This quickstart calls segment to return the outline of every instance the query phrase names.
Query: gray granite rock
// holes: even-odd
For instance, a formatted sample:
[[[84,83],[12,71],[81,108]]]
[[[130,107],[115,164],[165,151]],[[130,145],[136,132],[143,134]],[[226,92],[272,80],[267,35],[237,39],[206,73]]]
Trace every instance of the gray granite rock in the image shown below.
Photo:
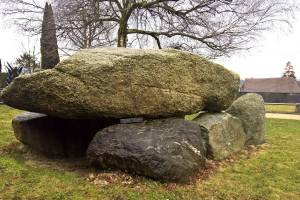
[[[207,137],[205,137],[207,141],[208,151],[208,157],[212,158],[216,160],[220,160],[224,159],[228,157],[234,153],[238,152],[244,148],[246,137],[242,124],[241,120],[235,117],[234,117],[227,113],[220,113],[212,114],[204,113],[199,116],[193,121],[207,129]]]
[[[246,144],[249,145],[255,145],[264,143],[265,139],[265,110],[264,101],[261,95],[251,93],[244,95],[239,98],[235,101],[233,103],[227,111],[229,113],[234,116],[239,118],[242,121],[243,125],[247,138]]]
[[[100,169],[117,169],[163,181],[186,182],[205,167],[205,160],[206,150],[200,127],[198,124],[180,119],[165,119],[163,120],[157,120],[134,124],[122,124],[114,125],[104,129],[97,134],[89,146],[87,153],[87,158],[91,164]]]

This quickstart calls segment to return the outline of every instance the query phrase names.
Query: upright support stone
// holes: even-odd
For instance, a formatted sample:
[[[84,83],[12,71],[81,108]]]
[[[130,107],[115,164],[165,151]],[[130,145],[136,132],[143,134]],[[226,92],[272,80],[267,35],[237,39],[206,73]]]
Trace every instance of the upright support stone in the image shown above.
[[[46,115],[42,114],[34,113],[25,113],[13,119],[12,123],[15,135],[18,140],[24,144],[28,145],[33,149],[46,155],[52,157],[77,157],[84,156],[87,148],[90,142],[93,138],[96,133],[97,132],[105,127],[116,123],[116,121],[104,119],[100,120],[77,120],[63,119],[54,117],[50,117]]]
[[[229,108],[227,112],[234,116],[239,118],[242,121],[243,125],[247,138],[246,144],[249,145],[254,145],[261,144],[265,142],[265,110],[264,101],[261,95],[251,93],[244,95],[239,98],[235,101],[233,103]]]
[[[200,171],[205,167],[205,162],[206,150],[204,141],[202,138],[201,129],[198,124],[182,119],[164,119],[162,120],[156,120],[143,123],[127,124],[122,124],[114,125],[104,129],[97,134],[89,146],[87,153],[87,157],[90,163],[96,167],[102,169],[117,169],[130,172],[136,174],[146,176],[158,180],[180,182],[188,182],[190,178]]]
[[[224,159],[228,157],[234,153],[238,152],[243,149],[246,141],[246,136],[243,128],[242,123],[238,118],[234,117],[227,113],[220,113],[212,114],[204,113],[197,118],[193,121],[207,129],[207,137],[205,137],[207,141],[208,151],[208,157],[212,158],[216,160],[220,160]]]

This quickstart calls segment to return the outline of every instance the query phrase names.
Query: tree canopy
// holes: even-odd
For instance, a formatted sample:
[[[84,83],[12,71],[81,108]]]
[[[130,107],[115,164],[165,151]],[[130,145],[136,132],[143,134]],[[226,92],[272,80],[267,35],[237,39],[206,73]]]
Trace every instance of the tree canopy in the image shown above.
[[[283,24],[289,24],[297,5],[291,0],[181,0],[53,0],[53,3],[57,25],[58,37],[66,43],[75,48],[83,48],[99,46],[139,47],[143,48],[152,47],[162,48],[169,47],[192,51],[205,55],[213,57],[228,55],[236,51],[249,48],[253,45],[251,41],[259,38],[260,34],[265,31],[270,30]],[[37,16],[41,7],[36,4],[34,0],[13,0],[7,3],[4,10],[4,14],[19,15],[19,20],[23,20],[27,22],[22,24],[22,28],[30,32],[38,32],[38,24],[33,20],[38,20]],[[37,25],[33,30],[33,25]]]

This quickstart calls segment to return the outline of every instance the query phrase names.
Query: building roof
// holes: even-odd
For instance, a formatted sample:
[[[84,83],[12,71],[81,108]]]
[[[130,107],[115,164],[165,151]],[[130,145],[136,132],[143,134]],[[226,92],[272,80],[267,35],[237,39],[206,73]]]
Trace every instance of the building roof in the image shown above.
[[[300,93],[300,87],[298,83],[295,79],[286,77],[282,78],[254,78],[246,79],[240,90],[242,92],[256,92],[281,93]]]

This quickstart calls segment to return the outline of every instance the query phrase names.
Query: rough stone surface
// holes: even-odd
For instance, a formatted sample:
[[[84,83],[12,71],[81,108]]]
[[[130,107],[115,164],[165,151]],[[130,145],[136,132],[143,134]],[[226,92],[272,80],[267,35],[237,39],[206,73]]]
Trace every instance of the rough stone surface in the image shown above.
[[[223,113],[211,114],[206,113],[202,114],[197,118],[193,121],[207,129],[207,137],[205,137],[207,141],[208,156],[216,160],[220,160],[224,159],[228,157],[234,153],[238,152],[244,148],[246,137],[242,124],[241,120],[235,117],[234,117],[227,113]]]
[[[89,146],[87,153],[87,157],[90,163],[100,169],[118,169],[164,181],[187,182],[191,177],[205,167],[205,157],[206,151],[204,141],[201,135],[201,129],[199,125],[195,123],[181,119],[165,119],[163,120],[156,120],[148,122],[136,124],[121,124],[112,126],[104,129],[97,134]]]
[[[25,113],[13,119],[12,123],[16,138],[23,143],[29,146],[33,149],[46,155],[52,157],[77,157],[84,156],[86,152],[88,146],[90,142],[98,131],[107,126],[114,124],[113,120],[69,120],[52,117],[47,116],[43,114],[33,113]]]
[[[235,101],[227,111],[229,113],[234,116],[238,117],[242,121],[243,125],[247,138],[246,144],[249,145],[253,145],[260,144],[264,143],[265,139],[264,140],[265,132],[265,112],[264,101],[261,95],[260,95],[252,93],[251,94],[247,94],[242,96]]]
[[[151,118],[181,116],[185,114],[195,113],[201,110],[218,111],[228,108],[236,97],[239,86],[239,76],[223,67],[197,55],[172,49],[156,50],[149,50],[117,48],[98,48],[96,49],[82,50],[59,64],[53,69],[22,76],[16,79],[2,94],[3,99],[6,104],[16,108],[66,118],[97,118],[108,117],[121,118],[140,117]]]

